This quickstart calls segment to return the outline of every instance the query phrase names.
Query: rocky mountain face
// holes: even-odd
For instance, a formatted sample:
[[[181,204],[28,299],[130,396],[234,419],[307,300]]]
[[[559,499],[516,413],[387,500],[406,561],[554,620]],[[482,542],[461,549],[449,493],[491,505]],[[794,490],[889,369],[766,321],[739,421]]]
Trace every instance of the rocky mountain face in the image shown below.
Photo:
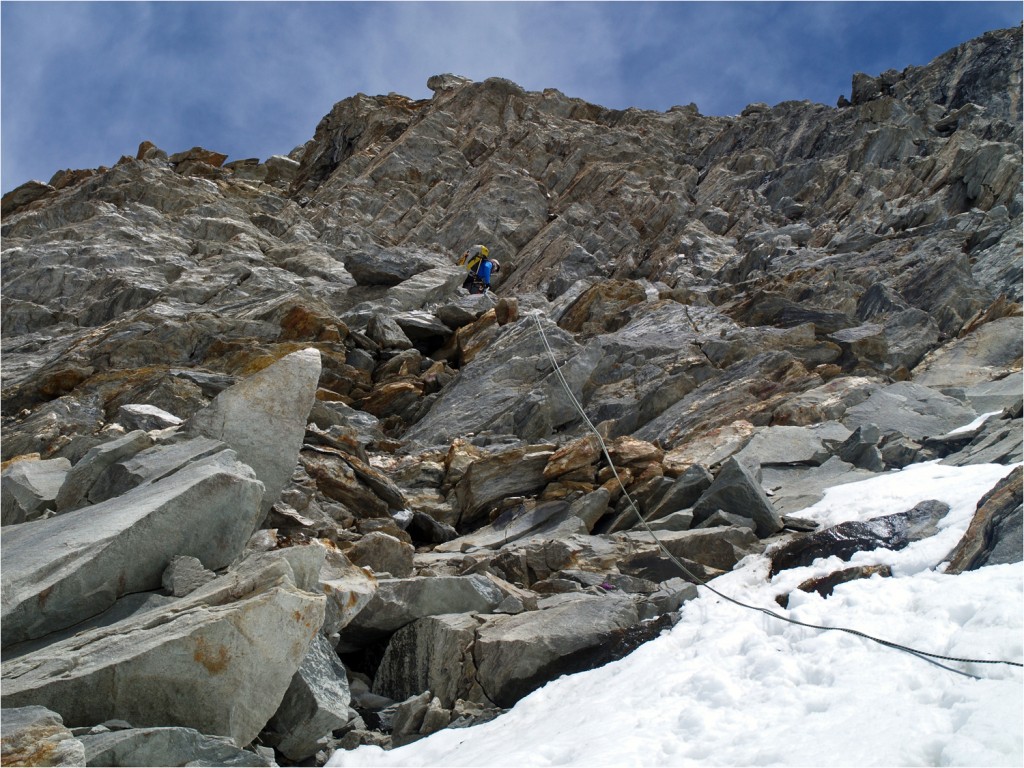
[[[147,142],[110,168],[63,171],[4,195],[2,275],[3,762],[115,765],[310,765],[360,743],[400,745],[437,730],[486,721],[550,679],[619,658],[669,625],[682,602],[751,552],[776,552],[772,568],[879,546],[902,547],[946,512],[935,502],[900,511],[867,532],[817,531],[799,516],[826,488],[923,461],[1018,464],[1021,454],[1022,151],[1021,29],[988,32],[921,67],[853,77],[851,96],[833,107],[807,102],[750,105],[737,117],[703,117],[694,105],[657,112],[609,110],[553,91],[529,92],[504,79],[430,78],[433,99],[357,95],[336,104],[307,143],[286,156],[236,161],[200,147],[170,155]],[[1021,476],[1019,468],[986,497],[950,568],[1021,560]],[[482,242],[501,263],[493,294],[468,295],[457,255]],[[846,568],[832,582],[872,575]]]

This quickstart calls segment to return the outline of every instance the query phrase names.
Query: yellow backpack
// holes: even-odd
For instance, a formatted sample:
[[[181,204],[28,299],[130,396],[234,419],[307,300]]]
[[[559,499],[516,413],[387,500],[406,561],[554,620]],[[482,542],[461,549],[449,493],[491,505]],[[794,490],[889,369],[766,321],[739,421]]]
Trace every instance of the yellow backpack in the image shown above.
[[[476,274],[479,267],[483,260],[488,257],[489,251],[487,247],[483,245],[475,245],[464,253],[457,264],[463,266],[472,274]]]

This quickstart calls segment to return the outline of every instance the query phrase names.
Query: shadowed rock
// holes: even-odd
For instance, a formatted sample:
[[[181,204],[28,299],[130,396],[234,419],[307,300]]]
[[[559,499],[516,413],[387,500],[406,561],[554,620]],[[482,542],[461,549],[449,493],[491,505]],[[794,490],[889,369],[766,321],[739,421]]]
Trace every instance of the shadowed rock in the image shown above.
[[[132,728],[85,735],[78,737],[85,749],[86,766],[133,766],[212,765],[230,767],[255,767],[272,765],[271,761],[251,751],[241,749],[226,737],[207,736],[192,728],[174,727],[153,727],[149,728]]]
[[[1024,496],[1022,489],[1023,470],[1018,466],[979,501],[970,525],[959,543],[947,557],[949,563],[945,573],[960,573],[991,564],[1018,562],[1022,560],[1022,503]]]
[[[936,525],[949,511],[949,506],[941,501],[923,501],[909,511],[879,517],[866,521],[851,521],[795,539],[771,554],[770,576],[774,576],[782,570],[810,565],[815,559],[836,556],[843,560],[848,560],[858,552],[881,548],[901,550],[914,541],[933,535],[936,530]]]
[[[350,695],[345,668],[326,639],[318,634],[314,639],[307,654],[295,674],[277,711],[267,726],[274,734],[274,746],[291,760],[301,760],[314,755],[320,748],[318,742],[321,738],[344,725],[348,720]]]
[[[478,631],[473,653],[478,680],[487,698],[500,706],[508,707],[549,680],[564,674],[578,671],[591,665],[580,662],[594,649],[609,641],[613,634],[637,624],[639,620],[636,607],[631,600],[609,596],[601,597],[582,596],[568,603],[544,610],[491,619]]]
[[[494,610],[505,598],[505,594],[486,577],[479,575],[462,577],[446,577],[394,579],[379,580],[377,590],[367,605],[341,632],[341,645],[360,647],[390,633],[419,618],[445,613],[474,611],[484,613]]]

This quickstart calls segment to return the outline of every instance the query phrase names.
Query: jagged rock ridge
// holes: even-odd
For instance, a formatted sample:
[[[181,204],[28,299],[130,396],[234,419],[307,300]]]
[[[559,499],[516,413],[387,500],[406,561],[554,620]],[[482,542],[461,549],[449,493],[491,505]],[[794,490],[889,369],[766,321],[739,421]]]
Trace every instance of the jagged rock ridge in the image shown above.
[[[827,487],[932,458],[952,464],[1021,462],[1021,29],[986,33],[923,67],[853,77],[851,97],[835,108],[808,102],[751,105],[736,117],[703,117],[694,106],[655,112],[608,110],[553,91],[528,92],[502,79],[431,78],[432,99],[358,95],[335,104],[310,141],[283,157],[236,161],[199,147],[170,155],[146,142],[110,169],[65,171],[13,191],[3,200],[3,461],[4,583],[4,707],[50,706],[92,751],[114,717],[146,729],[164,725],[273,746],[279,759],[306,761],[322,749],[382,741],[399,744],[446,726],[484,720],[552,677],[613,659],[659,631],[694,590],[644,530],[553,370],[545,337],[568,386],[603,433],[620,479],[666,547],[704,580],[805,528],[798,515]],[[973,563],[1019,559],[1020,473],[966,544]],[[154,708],[148,681],[122,685],[115,700],[102,682],[112,669],[128,681],[164,676],[203,691],[208,674],[224,674],[208,706]],[[455,256],[481,241],[503,262],[496,300],[465,294]],[[272,632],[282,640],[244,701],[230,702],[243,660],[270,651],[233,634],[230,625]],[[76,548],[74,564],[55,574],[8,556],[7,545],[18,540]],[[198,522],[214,479],[233,532]],[[136,638],[137,650],[110,657],[121,636]],[[231,758],[263,765],[270,756],[251,749]],[[967,431],[953,431],[984,413],[999,414]],[[76,677],[60,678],[70,658],[82,658]],[[200,747],[182,730],[166,740]]]

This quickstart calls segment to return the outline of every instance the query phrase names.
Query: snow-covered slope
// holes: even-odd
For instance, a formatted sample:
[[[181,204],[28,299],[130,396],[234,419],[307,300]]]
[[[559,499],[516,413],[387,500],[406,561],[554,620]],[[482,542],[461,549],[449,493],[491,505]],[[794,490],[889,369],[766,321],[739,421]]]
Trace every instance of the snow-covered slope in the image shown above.
[[[670,631],[617,663],[549,683],[495,721],[465,730],[447,730],[390,753],[373,746],[333,754],[330,766],[659,766],[663,765],[794,766],[938,765],[1019,766],[1024,762],[1024,689],[1019,666],[943,662],[981,679],[955,674],[913,656],[846,633],[805,629],[734,605],[702,589],[701,597],[684,605],[681,621]],[[891,564],[893,576],[841,584],[830,598],[794,591],[787,611],[779,608],[773,597],[792,591],[804,580],[844,566],[836,557],[782,572],[769,582],[767,557],[757,555],[713,583],[719,591],[807,623],[849,627],[898,643],[947,656],[1020,661],[1023,657],[1024,565],[996,565],[955,576],[942,574],[941,562],[965,530],[979,498],[1013,468],[994,464],[957,468],[930,463],[831,489],[823,500],[801,514],[828,524],[903,511],[926,499],[941,499],[952,507],[936,535],[896,552],[881,550],[857,553],[852,564]]]

